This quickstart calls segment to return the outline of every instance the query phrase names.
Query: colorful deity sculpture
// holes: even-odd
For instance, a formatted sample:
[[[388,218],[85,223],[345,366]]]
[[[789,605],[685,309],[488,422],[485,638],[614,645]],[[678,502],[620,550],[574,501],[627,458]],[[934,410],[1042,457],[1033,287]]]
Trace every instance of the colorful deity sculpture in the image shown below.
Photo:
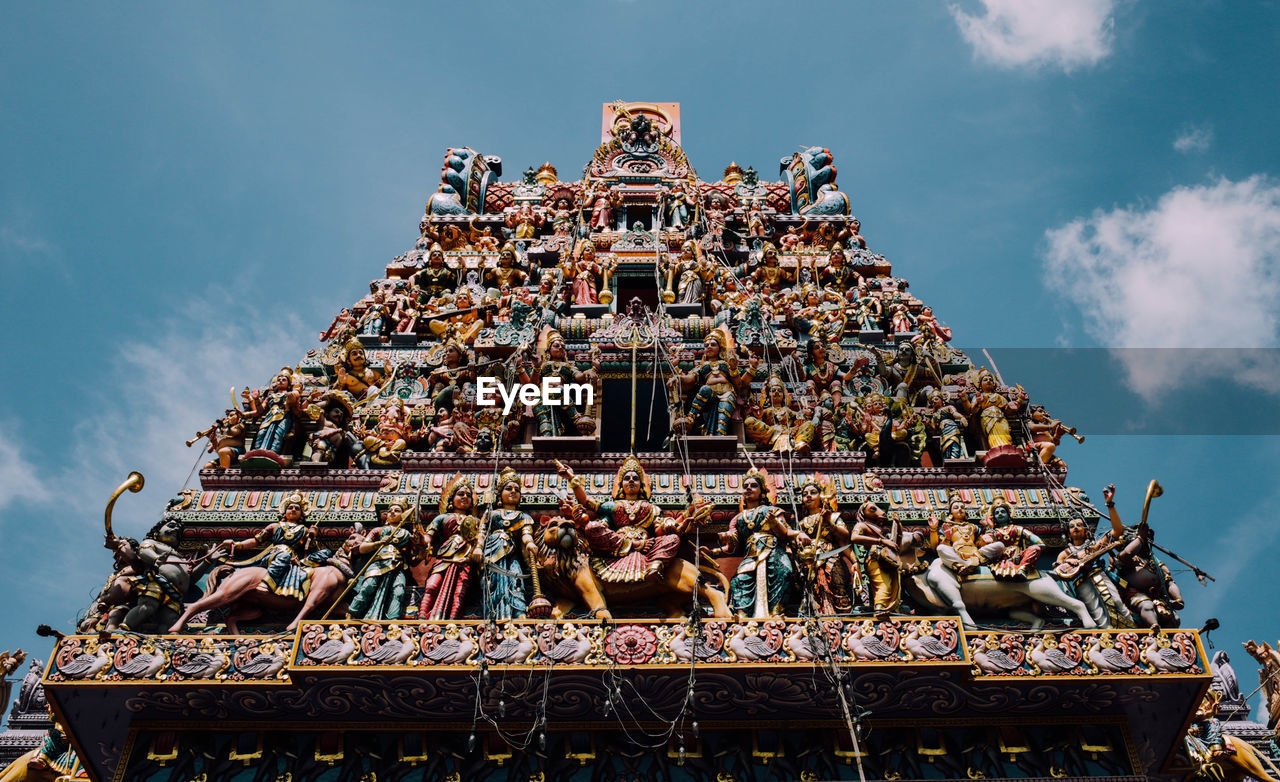
[[[854,268],[849,265],[846,251],[838,246],[833,246],[828,255],[827,262],[818,272],[820,282],[825,286],[842,294],[851,289],[856,289],[861,276]]]
[[[488,270],[484,276],[485,283],[502,291],[508,292],[525,284],[528,279],[528,274],[518,266],[516,248],[513,243],[507,242],[498,253],[497,267]]]
[[[856,287],[848,294],[851,310],[850,320],[856,328],[862,331],[879,331],[881,327],[881,319],[883,315],[883,306],[878,296],[871,292],[865,280],[859,280]]]
[[[578,504],[576,513],[582,522],[581,529],[592,550],[600,558],[596,573],[604,581],[614,583],[633,583],[656,578],[666,565],[681,554],[684,534],[695,524],[705,524],[709,507],[702,503],[694,503],[683,513],[675,517],[665,516],[650,500],[650,482],[643,467],[635,457],[627,457],[617,471],[611,498],[598,501],[587,495],[582,478],[566,465],[557,462],[557,474],[567,481]]]
[[[1041,462],[1046,465],[1065,464],[1055,454],[1057,447],[1061,442],[1063,435],[1070,435],[1082,445],[1086,438],[1078,435],[1076,428],[1063,425],[1061,421],[1050,416],[1042,405],[1031,405],[1029,409],[1029,419],[1027,427],[1031,435],[1032,444]]]
[[[475,514],[475,493],[472,484],[460,474],[455,474],[445,485],[439,504],[439,514],[429,523],[424,531],[425,542],[434,561],[426,581],[418,618],[434,620],[460,618],[474,574],[482,559],[479,537],[480,520]]]
[[[913,543],[916,549],[921,542],[919,533],[903,533],[896,518],[892,518],[876,503],[864,502],[858,509],[850,540],[865,550],[864,566],[870,586],[872,605],[877,619],[885,620],[900,607],[902,576],[921,570],[914,556],[908,562],[906,555],[907,543]]]
[[[339,362],[334,366],[335,378],[333,386],[352,395],[357,400],[377,394],[378,389],[385,379],[384,373],[368,364],[365,348],[358,340],[352,339],[344,345]]]
[[[777,248],[766,241],[761,249],[759,265],[749,274],[749,278],[761,292],[768,294],[776,293],[781,290],[793,279],[793,275],[781,265]]]
[[[578,370],[576,362],[569,359],[564,338],[558,330],[546,328],[541,335],[539,354],[540,363],[535,367],[529,362],[518,367],[517,375],[523,383],[540,384],[553,377],[563,387],[570,384],[585,384],[598,385],[598,355],[592,354],[592,367],[588,370]],[[591,434],[596,428],[596,420],[589,415],[585,395],[576,395],[572,404],[566,398],[565,403],[557,406],[539,405],[534,412],[538,435],[544,437],[560,437]]]
[[[994,578],[1005,580],[1022,581],[1038,577],[1037,561],[1044,547],[1042,539],[1022,526],[1012,523],[1012,507],[1003,496],[996,496],[984,514],[982,522],[988,536],[993,542],[987,562]],[[1004,547],[997,552],[997,545]]]
[[[1132,617],[1116,584],[1107,571],[1104,555],[1121,541],[1112,541],[1110,536],[1096,537],[1091,533],[1083,518],[1077,516],[1070,519],[1067,526],[1066,545],[1057,557],[1052,575],[1068,585],[1075,596],[1082,601],[1099,626],[1106,627],[1116,623],[1132,624]]]
[[[730,521],[728,531],[720,534],[720,545],[707,551],[707,556],[742,556],[730,586],[729,606],[740,619],[750,618],[763,619],[781,614],[794,589],[796,566],[791,548],[796,545],[804,546],[813,543],[807,534],[789,527],[783,517],[783,511],[774,504],[773,491],[766,472],[752,468],[743,478],[739,513]]]
[[[808,573],[808,581],[816,612],[822,615],[848,614],[853,608],[854,596],[859,589],[860,571],[850,548],[850,532],[836,508],[834,487],[827,476],[815,473],[803,479],[799,488],[801,505],[805,514],[797,524],[797,529],[812,541],[800,550],[800,560]]]
[[[819,441],[815,424],[812,419],[793,407],[790,395],[782,378],[775,374],[767,380],[752,414],[743,418],[743,425],[748,439],[771,451],[804,453],[812,449]]]
[[[721,436],[729,434],[729,426],[737,405],[739,388],[749,381],[758,362],[746,371],[739,371],[731,337],[725,327],[711,331],[705,339],[702,359],[687,373],[677,375],[675,379],[683,390],[696,390],[687,414],[678,418],[677,427],[691,434]]]
[[[1027,396],[1021,386],[1017,386],[1015,394],[1011,399],[999,393],[997,382],[994,375],[988,370],[984,369],[979,372],[976,389],[960,397],[961,408],[967,413],[977,415],[988,454],[986,458],[989,465],[995,455],[1005,453],[1013,449],[1012,438],[1008,416],[1016,414],[1027,400]]]
[[[714,288],[715,269],[706,259],[693,241],[685,241],[682,246],[680,255],[668,265],[667,272],[665,299],[668,303],[701,304],[707,295]]]
[[[457,282],[457,272],[447,266],[443,247],[438,243],[433,243],[427,253],[426,265],[412,276],[413,283],[420,289],[422,295],[429,298],[434,297],[454,288]]]
[[[257,420],[258,427],[253,444],[253,450],[267,451],[284,457],[295,425],[301,414],[301,396],[292,386],[293,372],[287,368],[281,370],[273,380],[270,388],[266,393],[246,391],[242,396],[249,406],[249,415]]]
[[[208,429],[197,434],[197,438],[187,442],[188,447],[202,437],[208,438],[208,452],[216,455],[216,458],[205,465],[205,469],[228,469],[237,463],[246,450],[246,430],[244,413],[238,408],[230,408]]]
[[[529,612],[531,597],[527,582],[536,578],[536,549],[534,537],[534,519],[521,509],[522,481],[513,469],[507,468],[499,475],[495,485],[496,507],[485,514],[480,531],[484,571],[482,583],[484,615],[497,621],[523,617]],[[535,583],[532,598],[541,597]]]
[[[604,275],[604,269],[596,258],[595,242],[588,238],[580,242],[575,255],[566,255],[563,261],[561,270],[565,283],[569,286],[572,303],[580,305],[600,304],[601,283]]]
[[[996,544],[979,525],[969,521],[965,501],[955,494],[950,492],[947,503],[948,517],[947,522],[940,522],[936,515],[931,515],[928,521],[929,545],[935,549],[943,564],[961,578],[975,574],[983,563],[997,559],[1003,552],[1004,544]]]
[[[923,416],[926,426],[936,443],[939,456],[943,461],[963,458],[964,446],[963,434],[968,425],[968,421],[953,405],[949,404],[945,396],[937,388],[929,387],[925,391],[928,407]]]
[[[1127,542],[1112,554],[1115,576],[1126,604],[1141,625],[1149,628],[1176,627],[1178,623],[1177,611],[1184,609],[1182,594],[1169,569],[1156,554],[1153,548],[1154,533],[1144,519],[1131,534],[1125,529],[1114,503],[1115,485],[1110,485],[1103,491],[1112,527],[1113,539]]]
[[[263,549],[249,559],[230,562],[231,568],[263,567],[266,571],[262,584],[271,593],[300,600],[305,599],[310,579],[308,553],[315,545],[318,528],[305,523],[310,503],[297,491],[283,498],[278,515],[278,520],[266,526],[251,538],[239,541],[227,539],[222,542],[222,546],[231,558],[244,549]]]
[[[421,531],[418,526],[416,510],[407,510],[404,503],[396,501],[389,506],[382,516],[383,526],[374,529],[359,543],[354,546],[354,554],[370,557],[352,591],[352,597],[347,613],[349,619],[401,619],[405,614],[409,586],[408,569],[413,556],[412,549],[421,542]],[[414,522],[412,527],[405,526],[411,518]]]
[[[621,198],[616,191],[609,187],[592,182],[583,191],[583,205],[590,210],[589,227],[591,231],[604,231],[611,230],[613,223],[613,217],[615,208],[621,205]]]
[[[138,632],[159,632],[171,625],[182,611],[184,597],[190,583],[192,563],[179,555],[178,548],[183,524],[176,515],[167,514],[147,534],[141,542],[133,538],[109,535],[104,545],[113,551],[115,569],[91,610],[87,612],[78,629],[83,633],[99,629],[109,631],[119,629]]]
[[[308,406],[308,412],[315,421],[315,427],[308,439],[311,461],[338,467],[348,467],[355,461],[359,461],[364,453],[363,443],[352,431],[355,414],[354,404],[347,392],[331,391],[326,393],[318,403]]]

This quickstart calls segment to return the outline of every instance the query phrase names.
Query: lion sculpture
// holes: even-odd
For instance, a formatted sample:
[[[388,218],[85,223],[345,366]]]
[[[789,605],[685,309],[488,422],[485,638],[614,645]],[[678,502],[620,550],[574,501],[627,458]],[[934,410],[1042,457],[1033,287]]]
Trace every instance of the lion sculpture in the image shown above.
[[[575,604],[583,604],[599,618],[612,620],[608,604],[654,601],[670,618],[683,618],[696,592],[700,601],[711,606],[714,617],[727,618],[731,616],[725,596],[727,584],[719,570],[710,567],[702,569],[684,558],[671,559],[653,578],[633,583],[604,582],[591,567],[592,554],[586,541],[571,520],[555,516],[545,524],[538,546],[538,561],[543,584],[555,600],[552,616],[558,618],[566,615]],[[702,572],[724,586],[724,591],[712,587],[699,579]]]

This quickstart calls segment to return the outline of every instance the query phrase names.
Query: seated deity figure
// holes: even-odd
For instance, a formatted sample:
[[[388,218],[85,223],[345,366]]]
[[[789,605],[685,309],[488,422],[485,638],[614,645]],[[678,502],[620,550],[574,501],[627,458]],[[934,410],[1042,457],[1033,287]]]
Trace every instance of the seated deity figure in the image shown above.
[[[345,344],[338,363],[334,366],[335,378],[333,382],[334,388],[348,393],[357,400],[376,395],[385,378],[385,374],[369,365],[365,348],[358,340],[352,339]]]
[[[593,499],[586,493],[583,480],[569,466],[556,462],[558,475],[567,481],[577,503],[576,512],[584,522],[580,527],[593,553],[601,558],[592,566],[603,581],[618,583],[632,583],[656,578],[666,564],[681,554],[683,536],[694,523],[705,523],[709,507],[704,503],[692,502],[686,511],[676,516],[665,516],[650,500],[650,480],[636,457],[628,457],[617,470],[611,498],[603,500]]]
[[[528,279],[528,275],[518,264],[515,245],[509,241],[500,249],[496,267],[486,271],[484,275],[484,283],[503,292],[509,292],[525,284]]]
[[[811,417],[793,406],[790,395],[783,380],[778,375],[772,375],[766,382],[758,401],[742,422],[748,439],[771,451],[805,453],[812,449],[818,442],[817,430]]]
[[[413,275],[413,282],[422,292],[423,296],[429,299],[454,288],[457,282],[457,271],[447,266],[444,251],[439,243],[434,243],[429,249],[425,266]]]
[[[757,357],[753,356],[751,366],[745,371],[739,371],[736,357],[727,329],[722,327],[712,331],[704,340],[703,357],[690,372],[678,375],[674,379],[682,390],[697,390],[686,414],[677,420],[677,428],[691,434],[723,436],[729,434],[729,427],[739,399],[739,389],[749,382],[759,362]]]
[[[575,361],[569,359],[564,338],[558,330],[546,328],[540,338],[539,363],[536,367],[527,362],[520,366],[517,373],[522,383],[541,384],[544,379],[554,377],[560,381],[562,389],[566,384],[589,384],[598,387],[599,379],[598,373],[599,357],[595,352],[591,355],[592,367],[584,371],[579,370]],[[578,399],[574,404],[567,403],[556,406],[538,405],[534,412],[538,435],[544,437],[587,436],[595,432],[596,420],[588,414],[584,400]]]
[[[936,515],[931,514],[928,521],[929,545],[934,548],[944,565],[961,578],[975,574],[983,564],[998,560],[1004,555],[1005,545],[992,539],[979,525],[969,521],[965,501],[952,492],[948,502],[948,518],[946,522],[940,522]]]

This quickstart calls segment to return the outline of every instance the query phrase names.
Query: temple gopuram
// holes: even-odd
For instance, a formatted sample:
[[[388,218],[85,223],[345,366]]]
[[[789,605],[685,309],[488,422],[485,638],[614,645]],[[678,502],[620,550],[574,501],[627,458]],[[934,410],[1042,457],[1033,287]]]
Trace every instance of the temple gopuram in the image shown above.
[[[731,163],[715,181],[700,177],[682,149],[679,104],[619,102],[603,106],[600,142],[577,180],[565,181],[550,162],[504,182],[502,159],[467,147],[449,148],[413,243],[319,337],[317,347],[268,378],[233,378],[232,405],[187,445],[208,450],[198,489],[182,490],[141,541],[112,531],[112,506],[145,483],[135,472],[107,501],[103,591],[37,667],[32,665],[0,750],[24,749],[0,779],[195,781],[640,780],[1240,779],[1265,758],[1278,709],[1237,747],[1218,712],[1244,702],[1178,615],[1184,600],[1147,521],[1159,484],[1139,498],[1102,491],[1103,508],[1068,480],[1059,444],[1080,437],[1012,379],[953,345],[951,331],[863,235],[828,149],[813,147],[781,157],[776,181]]]

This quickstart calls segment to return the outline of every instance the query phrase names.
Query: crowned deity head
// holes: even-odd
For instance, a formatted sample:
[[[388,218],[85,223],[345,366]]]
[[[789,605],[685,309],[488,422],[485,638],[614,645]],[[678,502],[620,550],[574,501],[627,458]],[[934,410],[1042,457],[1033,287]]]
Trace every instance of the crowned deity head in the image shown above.
[[[495,485],[498,501],[504,509],[517,509],[522,501],[522,484],[518,474],[512,468],[507,467],[499,475]]]
[[[997,495],[994,499],[984,515],[984,523],[994,527],[1000,527],[1008,525],[1012,520],[1012,507],[1005,497]]]
[[[278,511],[278,519],[294,523],[304,523],[310,505],[300,491],[294,491],[283,499]]]
[[[742,482],[742,492],[740,502],[740,511],[764,505],[773,505],[775,500],[774,490],[766,470],[752,467],[744,476]]]
[[[472,511],[474,504],[474,489],[469,479],[460,474],[454,474],[444,486],[439,503],[439,512],[443,514],[452,511],[468,514]]]
[[[363,372],[367,365],[367,358],[364,346],[357,339],[353,338],[343,345],[341,358],[343,366],[350,372]]]
[[[648,500],[651,494],[651,482],[639,460],[632,456],[628,456],[622,463],[615,476],[612,496],[616,499],[634,500],[641,499]]]
[[[789,407],[790,398],[785,383],[779,375],[773,374],[767,380],[761,394],[761,403],[763,407]]]
[[[799,489],[801,503],[808,513],[815,513],[825,510],[832,510],[836,509],[835,490],[829,477],[820,473],[813,473],[802,480]]]
[[[516,261],[516,251],[514,243],[508,241],[501,249],[499,253],[498,262],[499,268],[508,269],[513,267]]]
[[[983,393],[992,393],[996,392],[998,386],[995,376],[991,371],[984,368],[979,372],[977,382],[978,390]]]

